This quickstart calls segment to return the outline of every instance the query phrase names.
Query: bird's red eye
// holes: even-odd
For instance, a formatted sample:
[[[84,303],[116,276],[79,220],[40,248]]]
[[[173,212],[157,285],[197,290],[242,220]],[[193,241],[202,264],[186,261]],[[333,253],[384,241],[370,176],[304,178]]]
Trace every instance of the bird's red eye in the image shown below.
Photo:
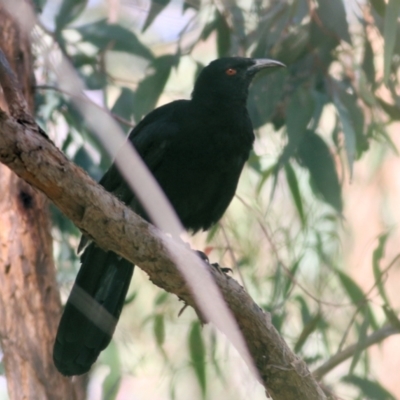
[[[236,70],[232,68],[228,68],[225,72],[227,75],[231,76],[236,74],[237,72]]]

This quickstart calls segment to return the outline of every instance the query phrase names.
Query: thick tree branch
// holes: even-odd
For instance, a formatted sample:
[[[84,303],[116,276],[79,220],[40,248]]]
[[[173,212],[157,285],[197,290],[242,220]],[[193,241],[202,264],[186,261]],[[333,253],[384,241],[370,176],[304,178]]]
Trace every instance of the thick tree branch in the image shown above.
[[[174,249],[182,260],[190,252],[185,246],[175,241],[141,218],[96,183],[81,169],[72,163],[43,135],[41,130],[35,125],[23,121],[31,121],[29,117],[16,120],[1,112],[0,117],[0,162],[5,164],[23,179],[46,194],[63,213],[69,218],[86,234],[95,240],[99,246],[107,250],[112,250],[137,265],[149,275],[151,281],[168,292],[176,294],[188,304],[196,308],[193,298],[188,288],[172,261],[167,248]],[[293,354],[271,323],[269,314],[262,311],[234,279],[210,269],[225,300],[232,312],[245,338],[263,384],[274,399],[322,399],[326,398],[318,384],[310,373],[305,363]],[[0,84],[3,77],[0,68]]]

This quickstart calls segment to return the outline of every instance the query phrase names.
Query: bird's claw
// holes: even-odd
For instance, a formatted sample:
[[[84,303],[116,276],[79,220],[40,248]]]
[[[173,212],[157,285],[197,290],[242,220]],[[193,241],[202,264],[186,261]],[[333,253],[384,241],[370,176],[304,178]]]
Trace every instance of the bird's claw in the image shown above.
[[[230,268],[222,267],[220,267],[218,263],[213,263],[209,265],[213,266],[218,272],[225,274],[231,273],[234,271]]]
[[[218,272],[226,274],[228,273],[232,273],[233,272],[231,268],[226,268],[220,267],[218,263],[210,263],[210,261],[207,255],[203,252],[199,250],[196,250],[196,252],[202,260],[203,261],[208,265],[209,265],[215,268]]]

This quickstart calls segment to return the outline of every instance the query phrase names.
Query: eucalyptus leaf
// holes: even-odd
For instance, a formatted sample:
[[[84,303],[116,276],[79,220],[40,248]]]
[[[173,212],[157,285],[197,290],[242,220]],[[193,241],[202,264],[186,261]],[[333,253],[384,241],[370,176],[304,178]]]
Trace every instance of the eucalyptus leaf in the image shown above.
[[[56,32],[60,32],[63,28],[78,17],[83,11],[87,5],[88,0],[63,0],[60,8],[58,13],[55,18]]]
[[[155,108],[157,101],[163,90],[166,84],[173,66],[175,66],[178,61],[176,55],[165,55],[159,57],[152,62],[151,67],[153,71],[140,82],[137,88],[135,98],[135,104],[133,110],[134,117],[136,122],[139,122],[142,117]]]
[[[362,68],[365,73],[367,79],[369,83],[373,85],[375,82],[375,74],[376,76],[374,61],[374,55],[371,44],[367,36],[366,31],[365,33],[364,48],[364,52],[362,64]]]
[[[377,382],[372,381],[366,378],[364,378],[354,375],[346,376],[341,380],[346,383],[350,384],[360,389],[363,395],[363,399],[368,400],[397,400],[394,396],[381,385]]]
[[[297,151],[297,159],[299,163],[308,169],[310,173],[310,177],[312,181],[312,185],[325,201],[341,213],[343,207],[341,193],[341,189],[334,162],[328,147],[322,138],[313,132],[308,130],[305,133],[302,140],[299,145]]]
[[[150,49],[140,42],[136,35],[132,31],[117,24],[110,24],[104,19],[96,22],[84,25],[76,29],[81,35],[84,42],[88,42],[102,50],[111,45],[110,50],[125,52],[139,56],[152,61],[154,57]]]
[[[330,0],[318,0],[318,7],[317,12],[320,19],[324,28],[331,31],[334,35],[350,44],[351,44],[351,38],[350,38],[348,22],[347,21],[345,8],[342,0],[338,0],[334,1]]]
[[[384,80],[386,84],[388,84],[394,50],[396,42],[397,28],[397,21],[399,16],[400,6],[400,0],[389,0],[385,10],[384,23]]]
[[[380,267],[380,262],[383,257],[386,243],[389,236],[389,231],[379,236],[378,240],[378,244],[377,248],[373,251],[372,262],[373,270],[375,281],[377,287],[380,295],[385,304],[389,304],[388,298],[386,294],[382,273]]]
[[[189,348],[191,360],[191,363],[195,372],[203,397],[205,399],[206,389],[206,382],[205,359],[205,348],[201,332],[201,328],[199,322],[193,322],[189,335]]]
[[[146,31],[149,26],[153,23],[155,19],[165,8],[171,1],[172,0],[151,0],[151,3],[149,11],[145,22],[142,29],[142,32]]]
[[[286,176],[290,191],[292,195],[297,211],[298,211],[303,228],[304,228],[306,223],[302,200],[297,179],[295,172],[290,163],[286,163],[285,168]]]

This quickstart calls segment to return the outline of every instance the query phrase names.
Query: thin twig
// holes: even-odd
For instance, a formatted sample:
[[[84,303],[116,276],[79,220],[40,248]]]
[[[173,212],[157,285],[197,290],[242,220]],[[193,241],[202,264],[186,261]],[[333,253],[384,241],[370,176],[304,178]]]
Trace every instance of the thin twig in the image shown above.
[[[358,342],[351,345],[339,353],[336,354],[323,364],[314,371],[313,374],[316,379],[319,380],[338,365],[345,361],[347,359],[354,355],[356,351],[363,350],[375,344],[380,342],[390,336],[395,334],[399,334],[400,330],[390,325],[388,325],[374,332],[370,335],[366,337],[364,342],[361,346],[359,342]]]

